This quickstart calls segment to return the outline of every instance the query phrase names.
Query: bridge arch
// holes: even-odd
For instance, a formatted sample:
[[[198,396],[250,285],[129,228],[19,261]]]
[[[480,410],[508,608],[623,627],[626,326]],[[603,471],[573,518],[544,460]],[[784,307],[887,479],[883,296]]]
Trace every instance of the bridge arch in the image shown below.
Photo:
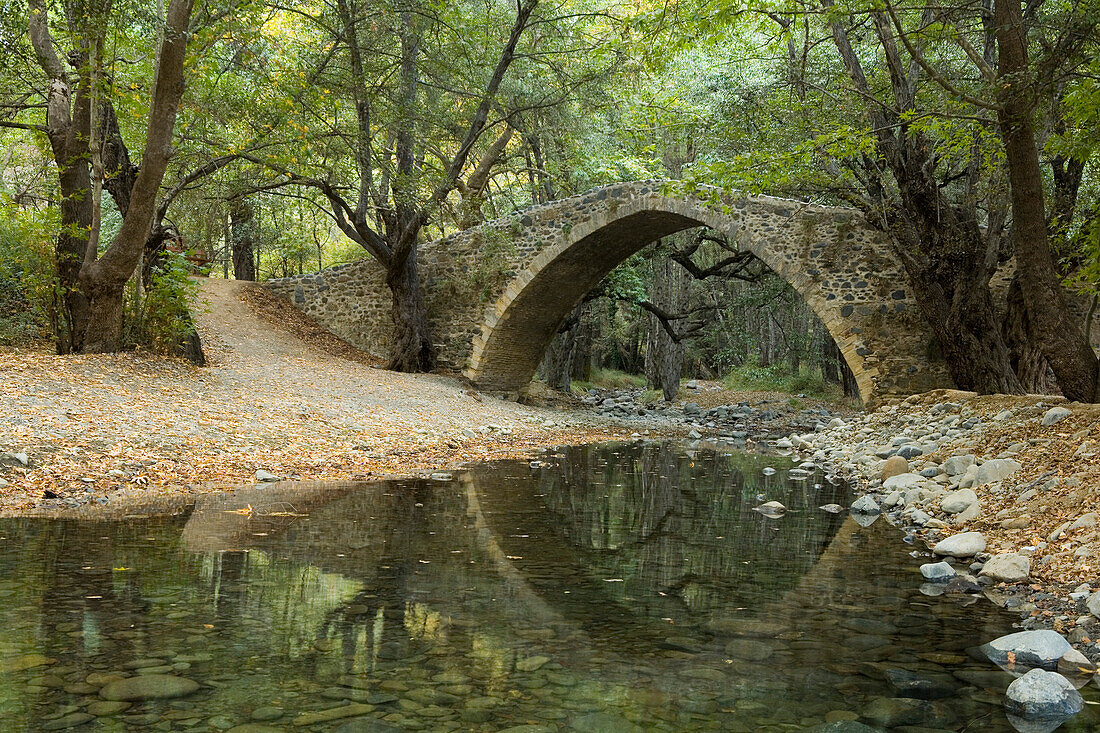
[[[829,330],[852,370],[865,402],[888,393],[909,393],[951,384],[942,365],[928,357],[931,338],[904,283],[908,282],[882,238],[853,210],[823,207],[766,197],[734,197],[710,188],[683,193],[672,183],[655,181],[609,186],[532,211],[523,220],[526,236],[541,243],[482,316],[464,372],[478,386],[497,392],[519,392],[530,382],[551,339],[574,307],[606,274],[631,255],[661,237],[701,225],[728,236],[794,287]]]
[[[429,319],[443,365],[460,371],[485,390],[517,395],[528,385],[550,341],[574,306],[607,272],[645,245],[674,232],[703,225],[727,236],[792,285],[829,330],[849,365],[865,403],[890,394],[909,394],[953,386],[944,364],[930,347],[934,340],[911,295],[906,276],[883,235],[867,225],[860,212],[760,196],[742,196],[707,187],[687,188],[682,182],[650,181],[608,185],[573,197],[543,204],[421,246],[418,255]],[[388,354],[392,339],[391,300],[381,265],[369,258],[301,276],[266,282],[265,287],[287,298],[323,326],[358,347],[381,356]]]

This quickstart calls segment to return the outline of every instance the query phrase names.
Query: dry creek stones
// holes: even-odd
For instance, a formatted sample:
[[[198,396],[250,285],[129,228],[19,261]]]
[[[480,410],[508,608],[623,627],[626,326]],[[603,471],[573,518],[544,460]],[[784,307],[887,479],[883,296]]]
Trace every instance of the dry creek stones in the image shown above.
[[[944,496],[941,502],[941,510],[948,514],[958,514],[965,511],[978,502],[978,498],[975,492],[971,489],[965,488],[950,493]]]
[[[170,675],[154,674],[116,680],[105,685],[99,692],[101,698],[111,701],[130,701],[184,697],[197,691],[200,687],[198,683],[186,678]]]
[[[1026,580],[1030,573],[1030,559],[1026,556],[1014,553],[1001,553],[990,558],[983,566],[979,575],[988,577],[995,581],[1010,583],[1017,583]]]
[[[1070,416],[1072,413],[1069,409],[1059,406],[1049,408],[1044,414],[1040,423],[1044,426],[1051,426]]]
[[[1023,466],[1017,461],[1010,458],[1004,458],[1000,459],[993,459],[985,462],[978,466],[974,473],[975,479],[975,485],[981,486],[982,485],[1002,480],[1019,470]]]
[[[907,459],[897,454],[886,459],[882,469],[881,478],[884,481],[894,476],[909,472],[909,465]]]
[[[974,556],[986,549],[986,542],[984,536],[978,532],[964,532],[949,537],[936,544],[932,549],[934,554],[941,556],[946,556],[962,558]]]
[[[864,495],[855,501],[851,506],[852,513],[869,515],[874,514],[876,515],[881,513],[881,509],[873,498],[868,495]]]

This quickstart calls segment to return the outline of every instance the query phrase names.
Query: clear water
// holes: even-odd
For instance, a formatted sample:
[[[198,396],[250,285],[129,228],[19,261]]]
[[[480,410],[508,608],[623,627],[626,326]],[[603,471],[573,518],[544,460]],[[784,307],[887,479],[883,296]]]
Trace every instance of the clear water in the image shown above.
[[[98,522],[23,519],[0,523],[0,730],[190,731],[325,731],[450,730],[599,731],[792,731],[859,715],[867,723],[952,730],[1013,730],[1003,715],[1001,693],[1012,678],[968,654],[968,647],[1013,631],[1015,617],[983,601],[921,595],[918,565],[896,530],[881,521],[866,528],[818,506],[849,501],[844,489],[816,475],[800,481],[786,475],[790,459],[652,444],[568,448],[535,467],[515,461],[484,465],[449,482],[410,481],[288,489],[267,487],[204,500],[181,515]],[[112,679],[142,672],[186,677],[201,686],[188,696],[106,705],[102,698]],[[889,680],[915,672],[933,700],[904,699]],[[774,498],[790,508],[780,519],[764,517],[751,508]],[[1064,728],[1089,731],[1100,719],[1089,707]]]

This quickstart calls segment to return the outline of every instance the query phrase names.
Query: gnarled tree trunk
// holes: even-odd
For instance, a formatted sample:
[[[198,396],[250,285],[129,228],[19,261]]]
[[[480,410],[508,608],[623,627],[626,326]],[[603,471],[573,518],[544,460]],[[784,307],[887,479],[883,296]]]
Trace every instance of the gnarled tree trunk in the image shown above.
[[[386,368],[398,371],[411,372],[429,372],[435,365],[436,351],[431,338],[426,309],[419,282],[416,247],[412,247],[402,266],[395,266],[387,269],[386,281],[392,293],[392,316],[394,324],[394,339],[391,359]]]
[[[1008,166],[1012,205],[1012,231],[1020,285],[1031,326],[1038,337],[1038,345],[1054,373],[1064,395],[1071,400],[1090,402],[1097,400],[1098,362],[1077,321],[1068,310],[1050,250],[1042,175],[1031,117],[1034,110],[1033,94],[1030,83],[1026,32],[1019,0],[996,0],[994,7],[999,62],[998,72],[1001,105],[997,113]]]
[[[237,198],[230,201],[230,223],[232,266],[235,279],[245,281],[256,281],[256,270],[254,256],[256,241],[256,229],[254,219],[254,211],[250,202],[242,198]]]

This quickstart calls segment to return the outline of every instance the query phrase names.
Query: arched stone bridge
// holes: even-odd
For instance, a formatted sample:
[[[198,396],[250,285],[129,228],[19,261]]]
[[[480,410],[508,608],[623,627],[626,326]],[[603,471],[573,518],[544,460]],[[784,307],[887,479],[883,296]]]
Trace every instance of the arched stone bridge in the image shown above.
[[[953,386],[942,362],[932,356],[932,337],[916,307],[903,273],[883,236],[869,227],[858,212],[766,197],[738,197],[705,187],[688,192],[677,182],[648,181],[608,185],[577,196],[540,205],[421,246],[419,256],[424,294],[442,362],[462,371],[484,390],[517,393],[529,383],[550,340],[578,301],[620,262],[658,238],[701,225],[724,234],[755,255],[798,291],[832,334],[853,372],[864,400]],[[390,299],[382,268],[370,258],[311,274],[268,282],[267,288],[288,298],[320,324],[359,348],[385,356],[391,340]]]

